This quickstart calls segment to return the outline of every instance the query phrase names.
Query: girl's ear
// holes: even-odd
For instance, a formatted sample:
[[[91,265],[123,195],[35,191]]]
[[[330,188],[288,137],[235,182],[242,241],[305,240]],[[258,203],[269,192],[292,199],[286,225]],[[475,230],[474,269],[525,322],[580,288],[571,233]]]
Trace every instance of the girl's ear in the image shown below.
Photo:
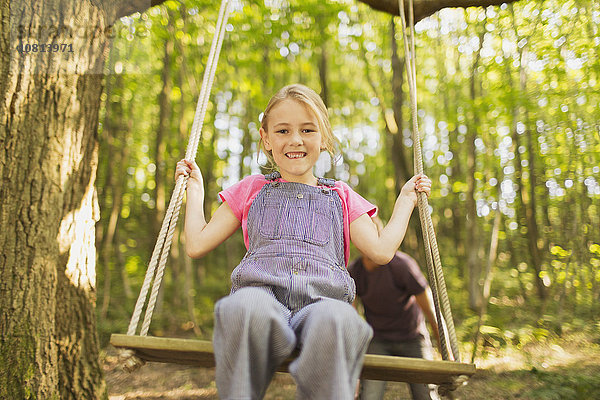
[[[266,151],[271,151],[272,149],[272,147],[268,139],[268,135],[266,131],[261,127],[259,130],[260,135],[263,143],[263,145]]]

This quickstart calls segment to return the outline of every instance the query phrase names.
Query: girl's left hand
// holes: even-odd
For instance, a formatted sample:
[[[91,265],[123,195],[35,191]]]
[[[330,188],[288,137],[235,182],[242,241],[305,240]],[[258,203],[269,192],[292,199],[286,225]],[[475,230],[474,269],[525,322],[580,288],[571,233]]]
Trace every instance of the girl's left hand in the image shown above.
[[[432,181],[424,174],[414,175],[401,189],[400,197],[404,196],[412,200],[416,206],[417,200],[417,192],[423,192],[429,197],[431,190]]]

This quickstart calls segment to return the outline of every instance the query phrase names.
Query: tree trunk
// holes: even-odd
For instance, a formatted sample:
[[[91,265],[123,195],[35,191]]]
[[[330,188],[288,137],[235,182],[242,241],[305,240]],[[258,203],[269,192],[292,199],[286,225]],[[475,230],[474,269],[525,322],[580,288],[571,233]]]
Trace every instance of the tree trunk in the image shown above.
[[[166,144],[164,139],[168,132],[170,125],[170,111],[171,105],[169,101],[169,97],[172,89],[171,80],[172,53],[174,49],[173,32],[173,26],[170,22],[167,26],[167,36],[164,42],[163,65],[161,74],[162,88],[158,98],[159,110],[158,126],[155,144],[155,151],[154,158],[156,167],[154,179],[155,181],[155,196],[156,205],[154,219],[154,237],[157,237],[160,231],[165,213],[166,208],[165,191],[165,160]],[[172,18],[172,14],[165,10],[166,18]]]
[[[105,319],[110,301],[111,275],[109,260],[107,249],[110,250],[111,243],[106,241],[107,233],[111,224],[110,220],[106,223],[101,223],[96,226],[96,242],[101,243],[100,248],[102,251],[96,254],[96,258],[100,260],[97,271],[99,279],[104,281],[101,298],[100,318]],[[105,89],[106,101],[104,106],[105,110],[103,129],[103,136],[99,143],[99,148],[100,152],[106,151],[110,153],[113,151],[115,138],[112,114],[111,100],[113,91],[113,87],[117,82],[113,83],[112,77],[107,77],[105,81]],[[113,165],[107,162],[104,166],[104,184],[99,193],[100,202],[99,207],[101,213],[109,207],[108,201],[109,197],[107,193],[110,189],[114,207],[114,184]],[[110,52],[108,63],[109,66],[114,64],[115,50],[113,47]],[[102,166],[98,166],[98,171],[102,171]],[[98,177],[102,176],[102,172],[98,172]]]
[[[478,83],[476,77],[480,59],[480,53],[482,46],[485,29],[485,18],[479,29],[479,46],[473,53],[475,58],[472,64],[470,81],[471,117],[466,138],[467,150],[467,171],[466,180],[467,184],[466,203],[467,222],[466,220],[467,264],[469,275],[469,307],[473,310],[479,310],[482,306],[482,294],[480,281],[482,272],[481,261],[478,256],[480,246],[477,225],[477,213],[475,197],[476,187],[475,172],[476,174],[477,155],[475,141],[478,136],[478,130],[480,125],[478,107],[480,94],[477,90]]]
[[[113,83],[107,78],[106,82],[107,88],[106,112],[100,149],[101,153],[105,150],[107,154],[111,154],[115,157],[105,162],[105,177],[103,190],[107,193],[110,189],[112,204],[101,204],[101,213],[108,212],[108,218],[104,217],[106,222],[101,237],[98,255],[103,274],[102,278],[104,282],[101,299],[100,318],[106,318],[110,303],[112,278],[110,266],[116,255],[115,248],[115,236],[122,206],[126,172],[130,146],[127,145],[128,134],[129,130],[127,126],[123,126],[124,115],[123,104],[120,100],[116,102],[111,102],[111,92],[122,96],[123,88],[123,76],[119,74],[114,77]],[[114,56],[115,48],[111,52],[111,60]],[[102,198],[109,198],[106,194]]]
[[[401,188],[404,184],[412,175],[409,170],[409,164],[403,146],[403,132],[402,132],[404,121],[402,112],[403,102],[403,91],[402,89],[405,58],[400,58],[398,51],[398,46],[396,38],[396,31],[394,19],[390,18],[390,25],[391,56],[392,74],[392,107],[394,120],[397,127],[397,134],[392,135],[391,157],[394,166],[396,187],[396,193],[400,193]]]
[[[474,363],[478,347],[478,342],[482,325],[487,312],[487,307],[489,303],[491,291],[491,285],[493,278],[493,269],[497,256],[498,243],[501,214],[500,210],[496,210],[496,213],[492,230],[490,242],[490,246],[488,254],[488,258],[484,275],[484,282],[482,288],[482,304],[479,310],[477,327],[475,331],[473,342],[473,348],[470,362]]]
[[[2,72],[0,80],[0,213],[0,363],[3,367],[0,376],[0,399],[98,399],[107,396],[98,359],[98,343],[95,318],[95,225],[99,215],[94,185],[97,166],[97,130],[104,63],[109,47],[110,25],[114,22],[115,11],[108,8],[101,10],[91,1],[50,0],[41,2],[1,0],[0,5],[3,43],[8,45],[0,55]],[[60,52],[42,51],[40,44],[53,42],[60,44]],[[29,45],[30,52],[18,53],[18,44]]]
[[[319,79],[321,87],[320,95],[326,107],[329,105],[329,97],[327,69],[328,60],[327,47],[327,43],[326,41],[321,44],[320,48],[319,61]]]
[[[528,134],[531,135],[531,131],[527,129],[521,134],[517,129],[517,125],[520,121],[526,127],[528,122],[527,116],[519,110],[527,107],[521,107],[516,99],[520,99],[523,94],[527,93],[527,77],[526,72],[523,67],[526,57],[524,56],[525,48],[519,48],[519,87],[515,88],[510,69],[510,59],[505,59],[505,66],[507,73],[507,77],[514,94],[513,97],[512,124],[511,135],[513,142],[513,146],[512,150],[515,156],[515,167],[520,203],[516,213],[519,217],[519,226],[525,221],[527,246],[528,246],[529,263],[534,272],[536,286],[540,300],[545,301],[547,296],[547,292],[540,273],[542,271],[541,258],[538,246],[538,239],[539,235],[535,215],[535,186],[529,193],[523,181],[523,166],[521,153],[520,151],[522,134]],[[534,185],[535,179],[531,182],[531,176],[536,174],[532,168],[529,180],[529,185]],[[517,23],[513,12],[513,25]],[[516,30],[515,35],[520,39]]]

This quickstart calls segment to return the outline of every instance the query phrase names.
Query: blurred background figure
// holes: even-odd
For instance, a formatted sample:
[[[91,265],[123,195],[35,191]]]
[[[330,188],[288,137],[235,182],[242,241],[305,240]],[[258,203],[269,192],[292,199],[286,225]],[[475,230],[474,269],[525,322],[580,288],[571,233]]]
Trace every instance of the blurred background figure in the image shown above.
[[[433,302],[430,288],[416,261],[406,253],[398,252],[387,265],[381,266],[363,255],[352,262],[348,269],[356,284],[356,292],[362,303],[366,319],[374,331],[374,335],[366,353],[385,355],[432,359],[432,346],[425,323],[427,319],[439,345],[438,327],[433,308]],[[361,384],[359,398],[365,400],[383,399],[387,382],[364,380]],[[439,399],[436,385],[410,383],[410,388],[413,399]],[[373,220],[381,230],[382,222],[377,218]]]

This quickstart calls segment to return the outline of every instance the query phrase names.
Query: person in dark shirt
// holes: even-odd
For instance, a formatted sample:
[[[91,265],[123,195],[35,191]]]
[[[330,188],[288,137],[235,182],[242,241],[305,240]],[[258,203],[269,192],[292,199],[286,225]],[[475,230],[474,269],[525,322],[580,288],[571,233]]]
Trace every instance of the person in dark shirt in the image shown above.
[[[366,319],[375,333],[366,353],[431,359],[431,344],[425,322],[426,318],[437,338],[438,326],[432,306],[433,302],[430,288],[416,261],[406,253],[398,252],[388,265],[380,266],[364,256],[358,258],[351,263],[348,269],[356,284],[356,293],[361,299]],[[382,400],[385,392],[386,382],[366,380],[361,382],[360,400]],[[410,383],[413,399],[439,399],[435,385]]]

